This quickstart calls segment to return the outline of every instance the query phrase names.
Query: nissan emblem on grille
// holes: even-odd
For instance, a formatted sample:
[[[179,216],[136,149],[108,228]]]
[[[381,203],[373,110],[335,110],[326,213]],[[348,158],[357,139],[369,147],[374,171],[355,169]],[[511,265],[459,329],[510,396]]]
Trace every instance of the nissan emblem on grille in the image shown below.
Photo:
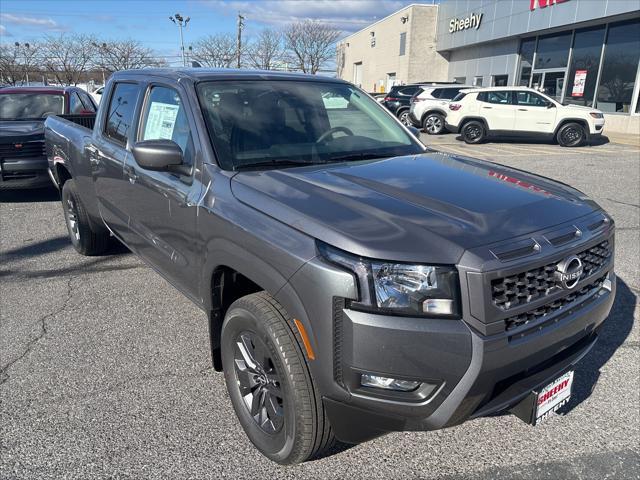
[[[578,256],[573,255],[558,263],[555,277],[557,284],[564,289],[568,290],[572,289],[577,285],[579,281],[584,269],[582,262]]]

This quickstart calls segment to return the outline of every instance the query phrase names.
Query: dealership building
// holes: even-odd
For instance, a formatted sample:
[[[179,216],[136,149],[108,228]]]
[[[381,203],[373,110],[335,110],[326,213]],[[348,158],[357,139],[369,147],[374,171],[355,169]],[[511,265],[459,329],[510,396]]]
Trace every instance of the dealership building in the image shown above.
[[[638,0],[442,0],[439,5],[411,5],[342,40],[338,46],[338,75],[371,91],[387,90],[391,84],[447,80],[469,85],[486,86],[524,85],[537,88],[561,102],[595,107],[606,113],[607,131],[640,135],[640,103],[638,99],[640,87],[640,4]],[[427,11],[436,18],[436,22],[422,22],[418,12]],[[412,70],[402,70],[404,64],[418,66]]]

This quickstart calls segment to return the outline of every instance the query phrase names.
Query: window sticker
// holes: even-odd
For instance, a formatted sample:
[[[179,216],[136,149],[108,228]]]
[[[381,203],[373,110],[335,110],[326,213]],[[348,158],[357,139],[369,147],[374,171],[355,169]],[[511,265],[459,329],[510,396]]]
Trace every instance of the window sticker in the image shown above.
[[[177,116],[180,107],[179,105],[156,102],[152,102],[149,110],[145,127],[144,139],[172,139]]]

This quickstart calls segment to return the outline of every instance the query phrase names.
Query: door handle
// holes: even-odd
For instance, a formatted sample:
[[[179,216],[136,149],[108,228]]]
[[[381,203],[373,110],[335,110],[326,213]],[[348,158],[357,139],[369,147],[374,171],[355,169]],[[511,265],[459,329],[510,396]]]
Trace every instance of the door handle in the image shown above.
[[[528,111],[528,109],[519,108],[518,111]]]
[[[135,173],[135,169],[131,166],[124,165],[124,172],[129,179],[130,183],[135,183],[138,178],[137,174]]]
[[[481,108],[486,109],[492,109],[492,107],[488,106],[484,106]]]

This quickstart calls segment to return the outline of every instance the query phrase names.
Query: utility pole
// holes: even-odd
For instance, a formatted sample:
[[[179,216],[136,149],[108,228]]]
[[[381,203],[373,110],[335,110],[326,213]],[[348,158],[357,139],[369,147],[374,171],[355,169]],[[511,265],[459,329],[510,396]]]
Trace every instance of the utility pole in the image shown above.
[[[184,42],[183,33],[183,28],[186,29],[187,25],[190,20],[190,17],[183,18],[178,12],[174,16],[170,16],[169,19],[175,24],[179,27],[180,35],[181,52],[183,65],[186,67],[186,62]]]
[[[238,13],[237,32],[237,68],[240,69],[241,67],[241,59],[242,39],[242,30],[244,26],[244,21],[245,17]]]

